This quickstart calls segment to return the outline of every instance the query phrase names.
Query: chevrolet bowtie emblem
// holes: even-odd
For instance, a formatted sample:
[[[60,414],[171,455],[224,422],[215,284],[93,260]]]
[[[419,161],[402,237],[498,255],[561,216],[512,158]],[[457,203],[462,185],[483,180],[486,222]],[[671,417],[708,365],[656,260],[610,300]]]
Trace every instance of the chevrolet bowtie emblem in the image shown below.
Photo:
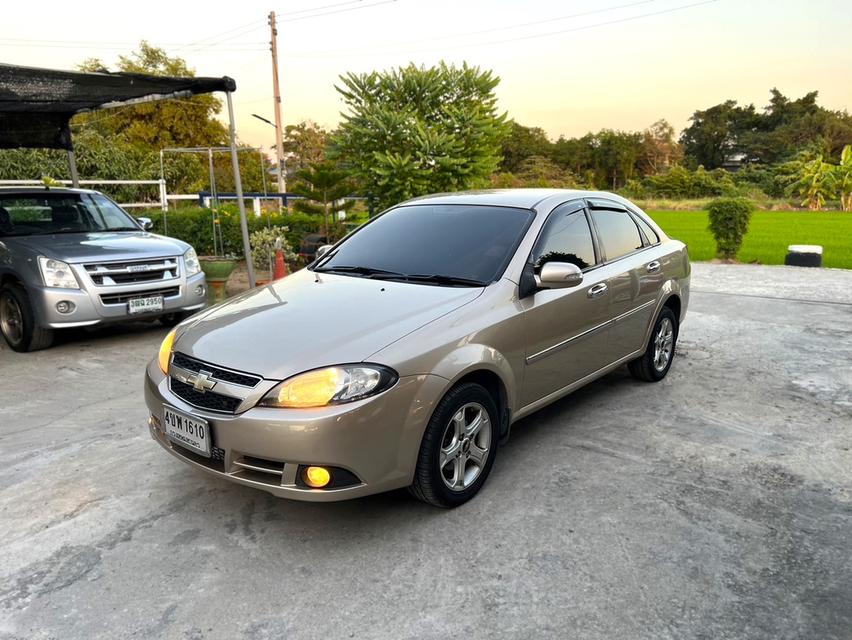
[[[212,373],[202,370],[192,374],[186,378],[185,383],[190,385],[198,392],[203,393],[214,388],[217,382],[212,379]]]

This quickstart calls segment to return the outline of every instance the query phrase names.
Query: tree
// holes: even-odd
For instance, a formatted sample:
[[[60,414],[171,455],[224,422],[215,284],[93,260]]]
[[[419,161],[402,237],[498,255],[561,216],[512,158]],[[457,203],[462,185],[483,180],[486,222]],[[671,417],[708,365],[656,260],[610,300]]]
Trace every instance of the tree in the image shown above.
[[[222,108],[221,100],[211,95],[205,94],[174,100],[159,101],[121,108],[105,113],[84,114],[75,118],[75,122],[83,122],[96,128],[106,135],[122,135],[128,143],[141,145],[156,150],[166,147],[185,146],[217,146],[228,144],[227,128],[215,118]],[[127,56],[119,56],[117,67],[119,71],[164,76],[192,77],[196,73],[179,57],[170,58],[164,50],[150,45],[143,39],[138,50]],[[108,71],[107,67],[101,60],[90,58],[78,66],[81,71]]]
[[[503,158],[499,168],[503,171],[508,172],[517,172],[524,161],[534,156],[548,156],[551,150],[552,144],[543,129],[536,127],[527,127],[519,124],[513,120],[509,123],[510,127],[509,133],[503,141],[501,151]]]
[[[846,144],[841,153],[840,163],[834,168],[835,176],[834,180],[841,203],[841,208],[845,211],[852,211],[852,146]]]
[[[820,155],[810,161],[802,164],[798,176],[789,188],[791,193],[802,198],[802,206],[806,206],[811,210],[820,210],[824,204],[826,199],[830,199],[834,195],[836,186],[836,177],[833,165],[824,161]]]
[[[344,209],[346,205],[344,198],[353,194],[353,185],[347,172],[331,161],[324,161],[309,166],[296,174],[298,181],[292,189],[293,194],[304,198],[304,200],[296,200],[294,206],[298,210],[306,213],[323,215],[324,224],[324,235],[329,239],[329,217]]]
[[[596,180],[597,184],[613,190],[623,185],[635,174],[637,161],[640,155],[641,139],[641,134],[609,130],[603,130],[596,134],[593,155],[595,163]]]
[[[664,119],[660,119],[653,124],[643,132],[638,162],[640,170],[643,175],[654,175],[660,173],[681,162],[683,158],[682,148],[675,139],[675,129]]]
[[[310,165],[322,162],[326,159],[326,152],[329,140],[329,131],[308,119],[296,125],[287,125],[284,132],[283,145],[285,157],[285,165],[288,176],[294,177],[300,171],[307,169]]]
[[[680,143],[692,166],[701,165],[709,169],[722,167],[730,158],[742,151],[739,145],[741,135],[753,129],[756,125],[757,114],[753,105],[740,108],[734,100],[729,100],[704,110],[697,110],[690,118],[691,124],[682,132]]]
[[[344,160],[373,207],[384,208],[405,199],[432,192],[448,191],[484,185],[500,163],[500,144],[509,130],[504,115],[497,114],[495,88],[500,80],[490,72],[465,64],[459,67],[441,62],[436,68],[411,65],[389,71],[341,76],[342,86],[336,86],[348,109],[334,141],[334,155]]]
[[[569,170],[559,166],[544,156],[531,156],[522,161],[515,172],[503,172],[492,175],[491,186],[495,188],[577,188],[580,184],[578,179]]]

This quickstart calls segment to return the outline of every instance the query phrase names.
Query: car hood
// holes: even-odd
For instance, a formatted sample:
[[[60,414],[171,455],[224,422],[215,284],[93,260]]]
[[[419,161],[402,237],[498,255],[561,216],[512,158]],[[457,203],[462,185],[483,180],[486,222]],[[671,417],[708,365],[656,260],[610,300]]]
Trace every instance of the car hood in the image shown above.
[[[71,263],[154,258],[179,255],[185,252],[189,245],[174,239],[140,231],[138,232],[99,232],[22,236],[6,237],[6,243],[12,242],[28,248],[34,252]]]
[[[210,363],[279,380],[318,367],[363,361],[377,351],[424,325],[477,298],[483,292],[482,288],[445,287],[317,273],[304,269],[283,280],[257,288],[210,309],[189,321],[177,337],[175,350]]]

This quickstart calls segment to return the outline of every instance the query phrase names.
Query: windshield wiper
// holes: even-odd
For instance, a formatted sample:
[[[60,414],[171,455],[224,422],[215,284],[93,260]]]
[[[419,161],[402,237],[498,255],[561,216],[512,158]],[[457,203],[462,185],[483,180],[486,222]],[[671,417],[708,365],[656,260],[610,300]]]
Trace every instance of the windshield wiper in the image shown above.
[[[141,231],[142,229],[135,227],[117,227],[115,228],[110,228],[99,230],[98,231],[108,232],[131,231]]]
[[[379,278],[383,277],[394,278],[407,278],[408,276],[398,272],[363,266],[354,266],[344,265],[342,266],[336,266],[321,268],[315,268],[314,271],[324,273],[330,272],[349,273],[360,275],[367,277],[375,277]]]
[[[483,287],[489,283],[475,279],[438,274],[410,274],[405,277],[407,280],[415,282],[429,282],[437,284],[442,284],[454,286],[466,286]]]

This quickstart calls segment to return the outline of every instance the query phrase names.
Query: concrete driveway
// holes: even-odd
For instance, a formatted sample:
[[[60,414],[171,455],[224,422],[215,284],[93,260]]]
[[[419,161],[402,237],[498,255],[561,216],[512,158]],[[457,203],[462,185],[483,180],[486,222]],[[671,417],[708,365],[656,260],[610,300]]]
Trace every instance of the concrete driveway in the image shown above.
[[[409,499],[404,491],[336,505],[292,503],[201,475],[165,454],[148,436],[141,388],[143,369],[166,330],[151,325],[79,335],[51,350],[23,356],[0,346],[0,638],[685,638],[850,639],[852,629],[852,272],[768,267],[695,265],[691,306],[670,376],[657,386],[635,382],[622,370],[517,424],[480,497],[454,511],[440,511]],[[744,282],[746,295],[733,293]]]

